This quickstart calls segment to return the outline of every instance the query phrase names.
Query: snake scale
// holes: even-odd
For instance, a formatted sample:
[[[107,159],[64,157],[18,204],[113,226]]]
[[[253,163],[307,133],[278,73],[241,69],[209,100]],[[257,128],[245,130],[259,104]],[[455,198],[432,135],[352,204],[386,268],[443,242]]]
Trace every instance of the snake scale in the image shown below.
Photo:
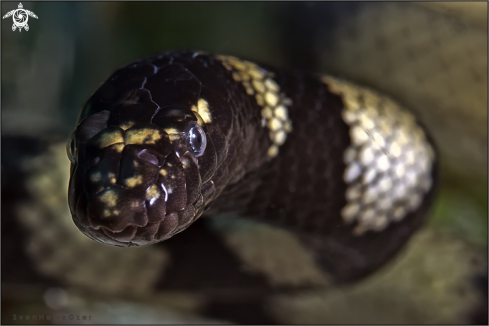
[[[422,223],[433,197],[437,172],[435,149],[429,136],[413,115],[389,98],[374,91],[334,77],[282,70],[229,56],[198,52],[169,52],[139,60],[115,72],[91,97],[83,108],[76,128],[67,146],[71,164],[69,203],[74,223],[85,235],[99,242],[124,247],[151,244],[168,239],[189,228],[202,215],[235,214],[283,229],[295,235],[317,267],[339,283],[355,280],[374,271],[394,255]]]

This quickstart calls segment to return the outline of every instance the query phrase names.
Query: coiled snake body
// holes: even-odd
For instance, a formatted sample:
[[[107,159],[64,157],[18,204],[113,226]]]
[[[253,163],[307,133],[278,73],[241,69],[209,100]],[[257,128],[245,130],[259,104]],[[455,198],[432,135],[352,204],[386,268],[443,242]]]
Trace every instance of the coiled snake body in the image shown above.
[[[162,241],[184,230],[203,214],[234,213],[284,228],[293,233],[310,252],[316,264],[338,282],[353,280],[374,270],[394,255],[421,224],[432,197],[436,174],[435,154],[429,138],[412,115],[390,99],[375,92],[332,77],[288,72],[228,56],[213,55],[201,52],[170,52],[137,61],[115,72],[92,96],[83,109],[68,149],[72,164],[69,191],[69,202],[74,222],[83,233],[97,241],[118,246],[146,245]]]

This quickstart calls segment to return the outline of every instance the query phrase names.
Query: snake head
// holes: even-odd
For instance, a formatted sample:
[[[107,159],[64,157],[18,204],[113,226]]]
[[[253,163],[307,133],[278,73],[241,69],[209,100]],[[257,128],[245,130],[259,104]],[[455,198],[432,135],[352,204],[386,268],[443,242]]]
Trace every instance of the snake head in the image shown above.
[[[204,189],[214,189],[211,178],[224,158],[224,137],[217,124],[210,124],[210,112],[201,89],[202,83],[178,65],[168,65],[158,70],[151,64],[140,62],[119,70],[94,93],[83,109],[78,124],[68,145],[68,155],[72,163],[69,190],[69,204],[74,222],[85,235],[99,242],[120,246],[144,245],[162,241],[183,230],[200,217],[209,201],[210,192]]]
[[[200,191],[202,184],[198,166],[198,158],[204,156],[207,139],[204,129],[200,126],[192,113],[181,109],[170,109],[165,112],[165,128],[154,124],[132,126],[129,124],[109,125],[110,115],[109,111],[103,111],[92,115],[81,121],[73,135],[68,152],[72,162],[72,173],[70,183],[70,206],[74,222],[83,233],[95,240],[113,245],[124,246],[150,244],[167,239],[186,228],[199,217],[203,209],[203,198]]]

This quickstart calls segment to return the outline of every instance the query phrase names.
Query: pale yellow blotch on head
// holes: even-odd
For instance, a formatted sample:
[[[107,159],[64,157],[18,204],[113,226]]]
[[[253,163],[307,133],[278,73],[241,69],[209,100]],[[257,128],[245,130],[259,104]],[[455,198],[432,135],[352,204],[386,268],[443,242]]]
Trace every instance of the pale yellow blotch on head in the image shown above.
[[[172,141],[180,139],[183,133],[178,131],[177,129],[173,128],[166,128],[165,131],[169,136],[169,140]]]
[[[162,136],[159,130],[148,128],[144,128],[142,129],[131,129],[126,132],[125,136],[126,144],[155,144],[156,141],[161,140]]]
[[[162,176],[166,176],[168,174],[166,170],[165,169],[161,169],[160,172],[160,173]]]
[[[90,175],[90,181],[94,182],[95,183],[100,181],[102,177],[102,174],[99,172],[95,172]]]
[[[147,190],[146,195],[146,200],[156,199],[160,197],[160,192],[157,186],[155,185],[153,185]]]
[[[120,212],[119,210],[111,209],[105,209],[103,213],[103,217],[117,216],[121,213]]]
[[[132,188],[142,183],[142,177],[141,175],[137,175],[139,176],[129,178],[125,180],[125,185],[128,187]]]
[[[207,124],[212,122],[212,117],[209,108],[208,102],[204,99],[199,99],[198,103],[197,104],[197,112],[203,120]]]
[[[203,126],[205,123],[203,119],[196,110],[197,110],[195,106],[193,107],[195,107],[194,114],[195,112],[195,116],[197,119],[197,123],[199,126]]]
[[[175,128],[168,128],[164,129],[165,131],[166,132],[170,135],[180,134],[180,132]]]
[[[184,169],[189,169],[187,168],[191,167],[189,159],[185,157],[182,157],[181,160],[182,165]]]
[[[119,127],[124,130],[126,130],[132,127],[133,125],[134,127],[134,122],[132,121],[126,121],[128,122],[123,122]]]
[[[108,190],[101,195],[99,197],[100,201],[107,205],[109,207],[114,207],[117,205],[118,195],[117,193],[112,190]]]
[[[116,182],[115,174],[113,173],[109,173],[108,176],[109,182],[113,184]]]
[[[110,132],[105,132],[101,134],[99,140],[98,138],[97,144],[99,148],[104,148],[114,144],[120,143],[124,143],[124,137],[121,130],[116,130],[109,133]]]
[[[115,151],[119,153],[122,152],[122,151],[125,146],[125,144],[117,144],[112,147]]]

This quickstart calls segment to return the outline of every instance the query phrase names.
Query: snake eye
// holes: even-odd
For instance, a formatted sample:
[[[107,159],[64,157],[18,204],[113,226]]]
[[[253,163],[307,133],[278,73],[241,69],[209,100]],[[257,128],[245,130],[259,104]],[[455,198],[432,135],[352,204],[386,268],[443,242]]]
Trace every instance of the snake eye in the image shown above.
[[[69,160],[74,164],[76,163],[75,155],[76,149],[76,143],[74,138],[73,135],[72,136],[68,141],[66,145],[66,149]]]
[[[207,140],[206,141],[206,136],[205,132],[202,127],[201,127],[193,121],[187,133],[187,140],[188,146],[194,154],[197,157],[202,155],[205,149]]]

